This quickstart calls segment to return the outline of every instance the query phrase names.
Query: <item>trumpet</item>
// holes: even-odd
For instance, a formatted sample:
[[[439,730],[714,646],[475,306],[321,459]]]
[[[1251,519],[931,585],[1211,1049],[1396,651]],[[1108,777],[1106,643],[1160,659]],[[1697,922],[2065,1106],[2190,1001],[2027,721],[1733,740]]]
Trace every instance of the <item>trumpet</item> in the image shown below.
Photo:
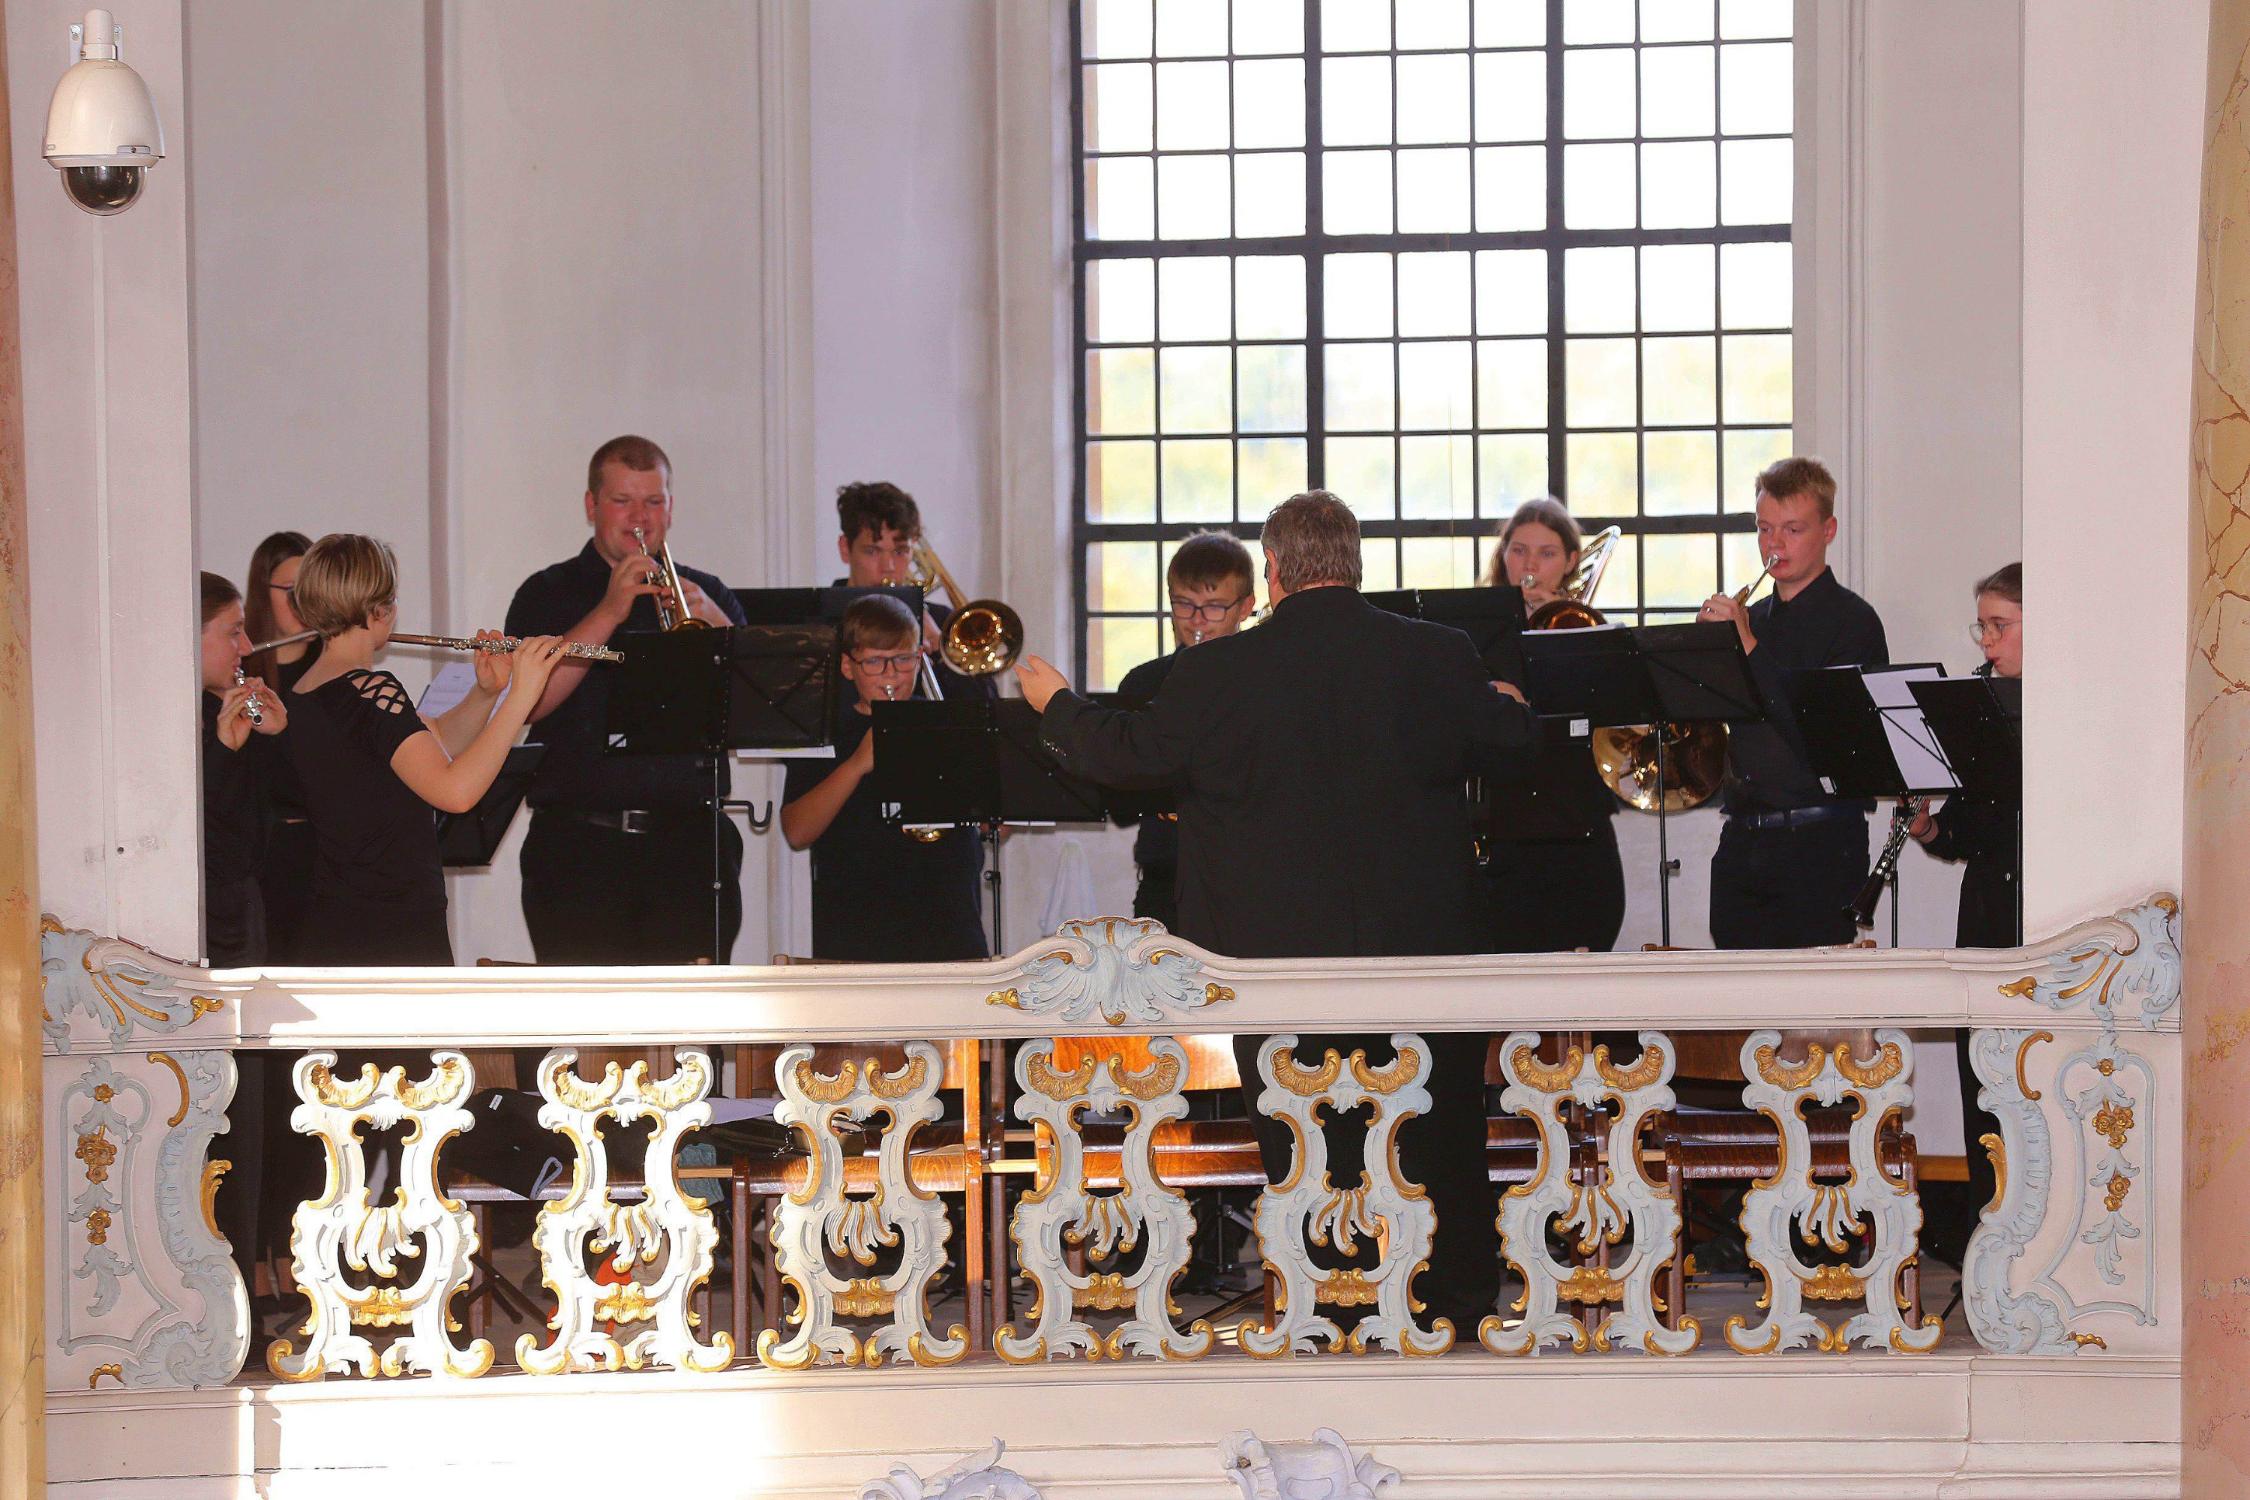
[[[933,582],[946,592],[954,611],[940,642],[940,654],[951,669],[964,676],[985,676],[1002,672],[1012,665],[1022,651],[1025,633],[1019,615],[1008,605],[995,599],[965,599],[961,590],[931,545],[917,540],[909,580],[928,594]]]
[[[392,644],[418,645],[436,648],[487,653],[514,653],[522,643],[519,637],[502,637],[491,639],[465,638],[394,632],[389,639]],[[566,641],[563,647],[563,655],[589,661],[621,662],[625,659],[623,653],[608,647],[577,641]]]
[[[660,630],[667,631],[710,628],[708,622],[694,616],[689,609],[681,577],[669,551],[668,541],[651,551],[642,528],[634,527],[632,534],[644,555],[656,566],[659,591],[654,597]]]

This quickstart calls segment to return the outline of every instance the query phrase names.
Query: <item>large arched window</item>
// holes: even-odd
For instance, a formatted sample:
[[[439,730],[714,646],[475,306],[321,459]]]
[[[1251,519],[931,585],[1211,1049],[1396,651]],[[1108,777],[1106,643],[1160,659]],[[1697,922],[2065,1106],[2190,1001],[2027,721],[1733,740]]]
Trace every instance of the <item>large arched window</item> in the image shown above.
[[[1079,373],[1076,538],[1081,659],[1089,686],[1108,689],[1134,664],[1169,648],[1162,568],[1179,536],[1223,524],[1248,538],[1270,504],[1307,485],[1333,488],[1357,510],[1367,538],[1367,587],[1454,586],[1475,582],[1493,525],[1525,497],[1555,492],[1592,528],[1615,522],[1628,534],[1597,601],[1613,619],[1665,618],[1755,574],[1750,476],[1790,448],[1793,61],[1790,0],[1082,0],[1074,19]]]

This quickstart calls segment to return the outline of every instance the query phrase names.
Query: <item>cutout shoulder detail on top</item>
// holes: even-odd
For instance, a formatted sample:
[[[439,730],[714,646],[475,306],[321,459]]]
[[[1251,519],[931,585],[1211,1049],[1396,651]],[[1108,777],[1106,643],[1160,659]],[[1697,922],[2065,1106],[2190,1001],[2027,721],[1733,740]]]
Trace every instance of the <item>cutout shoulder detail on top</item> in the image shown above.
[[[387,714],[400,715],[414,712],[413,701],[397,678],[387,672],[354,669],[348,675],[360,697]]]

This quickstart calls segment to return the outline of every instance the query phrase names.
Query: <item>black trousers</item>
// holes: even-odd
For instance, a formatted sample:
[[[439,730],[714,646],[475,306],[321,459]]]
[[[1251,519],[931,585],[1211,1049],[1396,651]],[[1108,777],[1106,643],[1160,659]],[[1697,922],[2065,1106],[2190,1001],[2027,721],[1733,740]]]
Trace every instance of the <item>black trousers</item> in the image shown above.
[[[1824,820],[1795,827],[1755,829],[1731,818],[1726,821],[1711,867],[1710,928],[1718,949],[1781,949],[1850,944],[1858,933],[1848,908],[1864,882],[1870,867],[1870,833],[1864,818],[1854,817]]]
[[[1426,1033],[1432,1052],[1429,1113],[1406,1122],[1398,1136],[1403,1173],[1426,1189],[1437,1218],[1428,1267],[1409,1289],[1428,1309],[1428,1318],[1449,1317],[1458,1339],[1473,1339],[1480,1319],[1494,1309],[1499,1289],[1499,1238],[1496,1222],[1496,1200],[1486,1168],[1484,1082],[1488,1037],[1482,1033]],[[1255,1123],[1263,1166],[1270,1183],[1286,1180],[1292,1157],[1291,1131],[1258,1110],[1258,1057],[1267,1037],[1236,1035],[1234,1047],[1250,1117]],[[1331,1182],[1349,1188],[1365,1168],[1363,1121],[1357,1116],[1325,1125]],[[1301,1064],[1316,1065],[1327,1047],[1347,1056],[1352,1048],[1364,1049],[1372,1064],[1381,1065],[1395,1057],[1387,1032],[1364,1034],[1309,1034],[1301,1037],[1295,1055]]]
[[[557,811],[535,810],[521,854],[522,906],[537,960],[542,964],[684,964],[704,960],[727,963],[741,928],[742,836],[730,821],[722,826],[720,942],[713,951],[712,825],[707,812],[689,811],[668,815],[647,831],[630,833],[577,820]]]
[[[212,968],[256,967],[269,961],[267,917],[259,882],[253,877],[206,884],[205,907],[206,938]]]
[[[1600,818],[1590,838],[1559,841],[1495,841],[1484,869],[1491,910],[1487,941],[1494,953],[1568,952],[1583,948],[1594,953],[1613,950],[1624,921],[1626,898],[1621,860],[1611,819]]]
[[[1138,918],[1151,918],[1160,922],[1170,931],[1177,926],[1177,896],[1174,875],[1170,870],[1154,871],[1144,869],[1140,871],[1132,914]]]

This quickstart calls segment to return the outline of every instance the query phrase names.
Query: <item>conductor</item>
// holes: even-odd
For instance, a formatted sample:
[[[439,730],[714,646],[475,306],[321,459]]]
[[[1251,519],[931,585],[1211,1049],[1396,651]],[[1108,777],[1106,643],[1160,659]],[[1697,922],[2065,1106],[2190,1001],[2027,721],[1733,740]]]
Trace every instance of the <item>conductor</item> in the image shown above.
[[[1360,595],[1361,537],[1352,510],[1326,490],[1295,495],[1270,513],[1260,536],[1271,615],[1260,627],[1186,651],[1146,710],[1104,710],[1072,692],[1052,666],[1031,656],[1018,667],[1025,698],[1042,713],[1042,736],[1073,771],[1108,786],[1175,788],[1179,823],[1179,934],[1209,950],[1242,957],[1451,954],[1478,951],[1480,931],[1466,777],[1522,769],[1534,744],[1535,720],[1512,687],[1490,682],[1466,634],[1379,611]],[[1484,1162],[1483,1035],[1432,1035],[1431,1113],[1408,1124],[1400,1137],[1404,1171],[1427,1188],[1438,1218],[1430,1264],[1413,1289],[1429,1312],[1472,1334],[1498,1293],[1496,1209]],[[1289,1171],[1288,1133],[1256,1112],[1258,1036],[1235,1038],[1269,1181]],[[1302,1038],[1299,1058],[1316,1062],[1325,1046],[1367,1046],[1372,1062],[1388,1061],[1388,1035]],[[1341,1183],[1359,1156],[1355,1139],[1335,1163]]]

